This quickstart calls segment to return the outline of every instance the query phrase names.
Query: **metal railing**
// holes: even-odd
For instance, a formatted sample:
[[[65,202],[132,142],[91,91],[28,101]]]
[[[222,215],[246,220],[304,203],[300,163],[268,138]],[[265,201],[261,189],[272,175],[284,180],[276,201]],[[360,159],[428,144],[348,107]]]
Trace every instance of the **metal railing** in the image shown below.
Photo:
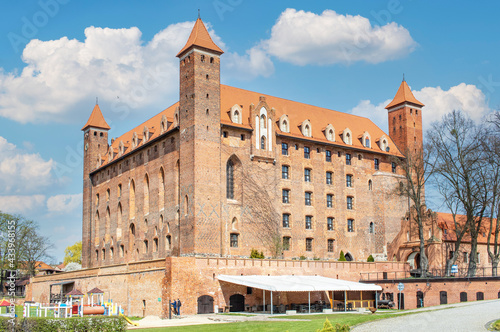
[[[459,268],[457,272],[451,273],[446,274],[446,269],[430,269],[427,275],[422,275],[421,271],[417,269],[409,271],[399,271],[377,272],[366,272],[360,273],[360,281],[379,280],[393,280],[413,278],[418,279],[447,278],[478,278],[493,277],[492,271],[492,267],[478,267],[474,276],[469,277],[468,272],[468,268]]]

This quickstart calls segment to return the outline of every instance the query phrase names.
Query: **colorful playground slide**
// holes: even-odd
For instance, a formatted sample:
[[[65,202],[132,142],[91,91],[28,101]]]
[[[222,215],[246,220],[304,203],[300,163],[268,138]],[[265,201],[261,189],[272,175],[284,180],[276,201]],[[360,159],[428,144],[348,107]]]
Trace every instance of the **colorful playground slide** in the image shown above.
[[[139,326],[140,325],[136,323],[131,321],[130,319],[121,313],[119,315],[125,319],[128,323],[135,326]]]

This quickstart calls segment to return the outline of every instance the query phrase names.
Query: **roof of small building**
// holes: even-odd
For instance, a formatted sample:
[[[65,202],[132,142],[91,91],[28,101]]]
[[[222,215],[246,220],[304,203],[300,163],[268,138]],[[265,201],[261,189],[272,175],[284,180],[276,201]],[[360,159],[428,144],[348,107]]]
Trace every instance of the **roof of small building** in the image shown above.
[[[411,90],[405,80],[403,80],[394,98],[394,99],[384,108],[389,109],[402,103],[407,102],[423,107],[425,105],[424,104],[417,100],[414,96]]]
[[[224,53],[213,41],[208,32],[204,24],[200,18],[198,18],[195,23],[187,42],[185,45],[177,55],[177,57],[181,57],[185,52],[193,46],[197,46],[206,49],[214,51],[219,55]]]
[[[453,218],[453,214],[449,213],[436,212],[437,219],[437,223],[439,227],[443,230],[447,230],[446,235],[443,231],[442,240],[445,241],[456,241],[457,237],[455,231],[455,222]],[[490,218],[483,218],[479,232],[478,237],[478,243],[482,244],[486,244],[487,240],[490,221]],[[460,226],[466,223],[466,215],[456,215],[455,217],[456,223]],[[461,241],[465,243],[470,242],[471,239],[469,234],[466,234]],[[492,235],[491,241],[494,242],[494,234],[492,231]],[[494,218],[494,223],[496,220]]]
[[[98,288],[95,288],[91,289],[91,290],[86,293],[88,294],[103,294],[104,292]]]
[[[76,297],[80,296],[84,296],[84,294],[80,291],[76,289],[74,289],[65,295],[68,297],[71,296]]]
[[[86,124],[83,126],[82,131],[89,127],[94,127],[109,130],[110,128],[106,121],[105,120],[100,109],[98,105],[96,104]]]

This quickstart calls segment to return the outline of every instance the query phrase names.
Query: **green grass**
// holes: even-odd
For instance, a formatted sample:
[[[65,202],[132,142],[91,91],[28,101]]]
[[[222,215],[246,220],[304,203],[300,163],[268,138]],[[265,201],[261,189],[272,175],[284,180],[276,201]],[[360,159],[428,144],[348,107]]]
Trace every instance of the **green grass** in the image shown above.
[[[176,332],[197,331],[216,332],[243,331],[247,332],[254,331],[268,331],[272,332],[295,331],[315,331],[323,327],[326,317],[334,326],[336,323],[343,324],[347,324],[350,326],[369,321],[393,317],[393,314],[342,314],[324,315],[297,315],[281,317],[283,319],[299,319],[303,321],[282,321],[277,317],[276,321],[272,322],[266,321],[251,321],[234,323],[214,324],[196,325],[177,327],[168,327],[141,329],[140,332],[152,332],[165,331]]]
[[[249,314],[233,313],[222,313],[218,315],[231,316],[239,316],[250,317],[257,316],[253,314]]]

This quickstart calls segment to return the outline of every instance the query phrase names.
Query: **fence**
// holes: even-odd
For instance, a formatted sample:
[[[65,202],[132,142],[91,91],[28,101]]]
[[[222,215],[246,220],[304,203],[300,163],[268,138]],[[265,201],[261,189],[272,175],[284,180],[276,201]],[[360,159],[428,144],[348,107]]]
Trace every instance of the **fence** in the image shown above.
[[[446,274],[446,269],[431,269],[426,276],[422,275],[420,270],[402,271],[376,272],[360,273],[360,281],[389,280],[394,280],[412,278],[421,279],[440,278],[474,278],[495,277],[492,272],[492,267],[478,267],[474,276],[470,277],[468,275],[468,268],[459,268],[458,272],[450,273]]]

